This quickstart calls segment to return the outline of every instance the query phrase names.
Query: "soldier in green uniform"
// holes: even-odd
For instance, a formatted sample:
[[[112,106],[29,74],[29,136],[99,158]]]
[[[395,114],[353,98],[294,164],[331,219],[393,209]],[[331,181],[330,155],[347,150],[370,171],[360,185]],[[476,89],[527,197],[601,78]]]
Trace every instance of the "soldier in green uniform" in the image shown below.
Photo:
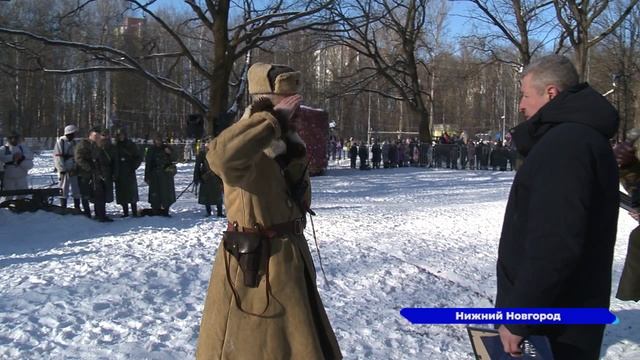
[[[75,160],[78,171],[79,182],[83,208],[85,215],[91,217],[89,205],[90,200],[94,205],[95,219],[102,222],[109,222],[114,221],[106,215],[106,205],[108,186],[107,182],[111,179],[111,167],[110,158],[104,147],[99,144],[103,141],[102,131],[99,127],[95,127],[90,130],[88,138],[81,141],[75,148]]]
[[[169,208],[176,200],[174,180],[177,170],[175,163],[175,155],[172,149],[168,144],[164,143],[161,136],[157,135],[153,139],[153,145],[149,147],[145,159],[145,176],[144,180],[149,186],[149,191],[148,200],[151,205],[153,215],[158,215],[169,216]]]
[[[196,155],[196,159],[194,173],[194,184],[199,186],[198,199],[198,203],[205,206],[207,217],[212,215],[212,205],[216,205],[218,217],[225,217],[222,211],[222,199],[223,201],[222,181],[211,169],[206,159],[206,155],[208,150],[207,142],[205,141],[201,151]]]
[[[117,204],[121,205],[123,210],[123,217],[129,216],[129,203],[131,207],[131,212],[134,217],[137,216],[137,203],[139,199],[136,171],[142,163],[142,157],[136,144],[128,138],[126,131],[120,127],[116,131],[115,157],[117,165],[117,172],[115,175],[115,180],[116,200]]]

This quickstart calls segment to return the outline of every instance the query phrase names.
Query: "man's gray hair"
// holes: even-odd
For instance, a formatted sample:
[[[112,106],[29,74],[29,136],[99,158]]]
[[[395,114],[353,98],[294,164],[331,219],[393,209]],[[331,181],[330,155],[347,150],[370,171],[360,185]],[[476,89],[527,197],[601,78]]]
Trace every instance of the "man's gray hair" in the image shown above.
[[[562,55],[549,55],[538,59],[527,66],[520,77],[523,78],[528,75],[531,75],[531,80],[534,86],[538,91],[542,92],[546,86],[552,85],[557,87],[561,92],[576,85],[579,83],[579,79],[576,68],[568,58]]]

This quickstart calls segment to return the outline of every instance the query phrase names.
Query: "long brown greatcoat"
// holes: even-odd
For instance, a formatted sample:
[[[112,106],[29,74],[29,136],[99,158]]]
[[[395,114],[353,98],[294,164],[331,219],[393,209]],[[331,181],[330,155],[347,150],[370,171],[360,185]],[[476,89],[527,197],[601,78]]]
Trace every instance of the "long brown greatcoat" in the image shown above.
[[[244,313],[238,309],[226,276],[224,256],[226,252],[221,244],[218,249],[203,312],[196,359],[341,359],[342,355],[317,290],[314,266],[304,235],[285,235],[272,238],[270,242],[269,279],[271,288],[267,311],[260,317]],[[237,221],[240,227],[253,227],[256,223],[265,227],[290,221],[302,216],[300,211],[288,198],[283,173],[276,161],[268,157],[263,151],[272,141],[280,136],[280,129],[275,118],[262,111],[249,116],[248,110],[239,122],[231,126],[210,142],[207,159],[211,167],[224,181],[225,202],[229,222]],[[244,310],[260,314],[265,307],[266,301],[264,268],[258,288],[245,287],[242,273],[234,257],[229,257],[229,273]],[[301,174],[304,169],[304,159],[300,159],[288,165],[286,172]],[[310,190],[305,197],[310,202]]]

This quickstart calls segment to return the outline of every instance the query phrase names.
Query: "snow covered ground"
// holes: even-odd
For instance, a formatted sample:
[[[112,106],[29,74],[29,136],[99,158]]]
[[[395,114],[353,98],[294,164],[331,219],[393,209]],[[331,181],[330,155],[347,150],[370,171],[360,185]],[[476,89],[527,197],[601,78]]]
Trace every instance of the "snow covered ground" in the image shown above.
[[[495,259],[504,210],[513,174],[508,172],[405,169],[363,171],[332,168],[326,176],[313,178],[316,231],[329,282],[318,273],[319,289],[346,359],[472,359],[472,353],[464,325],[412,325],[398,314],[401,307],[490,307],[495,293]],[[61,216],[41,211],[17,215],[0,208],[0,359],[193,359],[203,304],[215,250],[225,223],[222,219],[203,217],[204,211],[191,192],[186,192],[172,208],[172,217],[117,218],[113,224],[98,223],[80,216]],[[619,301],[612,297],[612,309],[622,323],[607,328],[602,355],[604,359],[640,359],[640,304]],[[621,212],[614,266],[614,292],[626,253],[627,236],[635,224],[630,217]],[[32,181],[34,186],[46,186],[53,180],[51,154],[46,152],[37,159]],[[180,164],[175,186],[179,194],[191,180],[192,164]],[[122,211],[113,203],[107,209],[114,218]],[[147,188],[141,185],[141,199],[146,200]],[[309,228],[307,238],[313,242]]]

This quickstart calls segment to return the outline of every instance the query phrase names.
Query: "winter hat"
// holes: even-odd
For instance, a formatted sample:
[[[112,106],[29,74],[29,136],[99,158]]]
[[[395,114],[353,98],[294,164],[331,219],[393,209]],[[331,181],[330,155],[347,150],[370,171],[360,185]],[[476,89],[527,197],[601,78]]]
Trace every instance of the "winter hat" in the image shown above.
[[[300,92],[301,86],[301,76],[300,72],[296,71],[289,67],[284,65],[267,64],[261,63],[256,63],[249,68],[248,75],[249,93],[252,95],[269,94],[282,95],[292,95]]]
[[[102,128],[99,126],[95,126],[90,129],[90,133],[93,132],[95,132],[101,134],[103,133]]]
[[[64,129],[64,135],[68,135],[77,132],[77,127],[74,125],[67,125]]]

